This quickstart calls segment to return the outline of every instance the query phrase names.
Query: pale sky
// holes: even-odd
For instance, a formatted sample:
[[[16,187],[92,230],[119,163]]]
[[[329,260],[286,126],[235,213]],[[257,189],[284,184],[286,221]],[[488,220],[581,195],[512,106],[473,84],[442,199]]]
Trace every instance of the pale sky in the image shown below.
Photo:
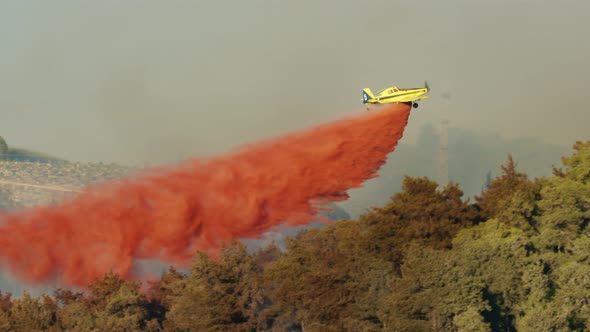
[[[578,139],[590,139],[586,125],[590,122],[590,103],[587,99],[590,73],[589,3],[585,1],[456,1],[273,1],[269,0],[237,1],[51,1],[9,0],[0,2],[0,133],[10,145],[36,150],[71,160],[117,162],[125,164],[164,163],[187,157],[221,153],[237,146],[363,111],[360,92],[365,86],[376,90],[392,84],[402,87],[419,87],[428,79],[433,96],[413,112],[404,140],[411,142],[425,123],[437,124],[443,111],[440,94],[448,90],[452,96],[448,117],[454,126],[499,134],[504,138],[532,137],[554,144],[571,146]]]

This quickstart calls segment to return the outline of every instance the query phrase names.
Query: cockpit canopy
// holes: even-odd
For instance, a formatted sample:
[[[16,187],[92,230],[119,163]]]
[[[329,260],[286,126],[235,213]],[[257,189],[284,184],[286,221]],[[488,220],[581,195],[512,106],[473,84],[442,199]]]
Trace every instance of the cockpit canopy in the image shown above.
[[[400,90],[395,86],[391,86],[391,87],[378,91],[378,94],[387,93],[385,94],[390,94],[398,92]]]

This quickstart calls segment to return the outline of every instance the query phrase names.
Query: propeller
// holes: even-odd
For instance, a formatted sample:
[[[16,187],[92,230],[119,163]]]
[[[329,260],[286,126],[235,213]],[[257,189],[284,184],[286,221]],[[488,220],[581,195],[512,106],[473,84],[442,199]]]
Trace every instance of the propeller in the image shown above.
[[[430,90],[430,89],[427,81],[425,81],[425,87],[429,92]]]

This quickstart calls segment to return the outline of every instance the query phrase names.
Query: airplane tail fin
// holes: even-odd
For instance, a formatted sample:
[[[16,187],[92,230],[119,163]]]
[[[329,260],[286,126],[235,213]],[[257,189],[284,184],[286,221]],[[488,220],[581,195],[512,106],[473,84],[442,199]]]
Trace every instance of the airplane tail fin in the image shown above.
[[[363,104],[366,104],[368,100],[375,98],[375,97],[371,91],[370,88],[366,88],[364,89],[363,90]]]

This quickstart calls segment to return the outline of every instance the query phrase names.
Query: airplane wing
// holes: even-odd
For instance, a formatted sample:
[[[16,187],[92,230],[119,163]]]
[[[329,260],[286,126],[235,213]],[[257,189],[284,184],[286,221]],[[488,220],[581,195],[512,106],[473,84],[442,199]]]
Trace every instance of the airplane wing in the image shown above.
[[[415,97],[407,97],[403,98],[403,97],[399,99],[399,102],[412,102],[422,100],[429,98],[429,96],[425,95],[421,95],[423,96]]]

